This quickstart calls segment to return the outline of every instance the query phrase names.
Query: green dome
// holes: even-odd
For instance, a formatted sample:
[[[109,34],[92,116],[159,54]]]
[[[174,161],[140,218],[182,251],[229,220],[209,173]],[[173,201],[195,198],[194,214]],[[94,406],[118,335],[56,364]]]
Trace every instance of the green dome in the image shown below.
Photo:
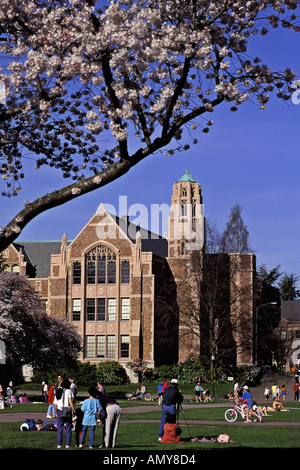
[[[193,177],[189,172],[187,168],[186,171],[181,177],[179,181],[180,182],[184,182],[188,181],[192,182],[196,182],[196,181]]]

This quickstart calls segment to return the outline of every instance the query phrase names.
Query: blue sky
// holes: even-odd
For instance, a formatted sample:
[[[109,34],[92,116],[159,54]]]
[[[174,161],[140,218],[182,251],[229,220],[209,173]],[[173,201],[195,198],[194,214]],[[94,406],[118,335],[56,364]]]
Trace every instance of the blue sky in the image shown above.
[[[64,233],[72,240],[92,216],[101,202],[112,204],[118,213],[119,196],[127,196],[128,207],[138,203],[146,206],[150,212],[151,204],[171,204],[172,184],[178,180],[187,168],[197,181],[201,184],[205,216],[215,221],[221,231],[225,226],[230,210],[238,202],[243,208],[242,215],[250,233],[252,247],[257,257],[257,265],[264,263],[270,269],[280,264],[283,271],[300,275],[300,174],[299,141],[300,105],[290,106],[273,96],[264,111],[254,104],[247,102],[235,113],[229,111],[230,103],[221,105],[210,117],[215,122],[207,135],[199,131],[197,145],[192,145],[189,151],[167,157],[161,153],[151,156],[118,180],[105,187],[38,216],[22,232],[18,241],[39,240],[59,240]],[[277,70],[283,70],[288,66],[300,76],[300,35],[286,31],[280,32],[276,30],[265,37],[254,38],[250,52],[264,59],[267,64]],[[23,201],[34,199],[67,183],[58,172],[49,168],[35,170],[23,180],[23,190],[17,198],[1,198],[1,214],[0,225],[5,226],[23,207]]]

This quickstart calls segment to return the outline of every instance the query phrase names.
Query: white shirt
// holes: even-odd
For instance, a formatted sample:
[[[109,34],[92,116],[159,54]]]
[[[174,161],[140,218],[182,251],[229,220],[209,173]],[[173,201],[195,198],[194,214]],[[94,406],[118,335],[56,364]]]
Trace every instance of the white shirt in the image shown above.
[[[55,395],[54,404],[57,405],[57,409],[62,410],[63,407],[70,406],[69,399],[70,398],[74,398],[73,392],[69,389],[65,389],[64,392],[64,404],[63,401],[63,394],[62,396],[58,401]]]

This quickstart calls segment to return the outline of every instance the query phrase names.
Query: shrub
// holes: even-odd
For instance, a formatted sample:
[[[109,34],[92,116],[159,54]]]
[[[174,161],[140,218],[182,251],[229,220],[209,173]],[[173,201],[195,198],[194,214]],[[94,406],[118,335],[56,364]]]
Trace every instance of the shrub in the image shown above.
[[[97,380],[107,385],[121,385],[127,382],[128,378],[125,370],[119,362],[111,360],[112,361],[105,361],[101,362],[97,365],[96,374]]]

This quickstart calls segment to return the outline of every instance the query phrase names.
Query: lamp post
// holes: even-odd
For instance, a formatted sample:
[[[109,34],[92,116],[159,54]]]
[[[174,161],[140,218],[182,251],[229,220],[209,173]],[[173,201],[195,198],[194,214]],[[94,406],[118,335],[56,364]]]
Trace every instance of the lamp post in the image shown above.
[[[257,352],[258,330],[258,310],[263,307],[267,305],[277,305],[277,302],[273,301],[275,302],[268,302],[256,307],[255,322],[255,362],[255,366],[257,366]]]
[[[213,373],[213,399],[215,398],[214,389],[214,384],[215,368],[215,362],[214,364],[215,359],[215,355],[213,353],[211,356],[212,363]]]

